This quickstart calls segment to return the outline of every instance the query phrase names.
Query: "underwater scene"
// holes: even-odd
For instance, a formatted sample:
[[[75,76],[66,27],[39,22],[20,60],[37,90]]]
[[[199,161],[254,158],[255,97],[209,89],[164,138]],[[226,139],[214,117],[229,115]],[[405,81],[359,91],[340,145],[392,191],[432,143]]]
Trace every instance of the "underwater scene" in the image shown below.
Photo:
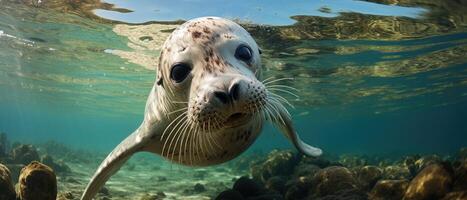
[[[0,200],[199,200],[455,200],[467,200],[467,0],[333,0],[264,1],[186,0],[169,1],[149,0],[0,0]]]

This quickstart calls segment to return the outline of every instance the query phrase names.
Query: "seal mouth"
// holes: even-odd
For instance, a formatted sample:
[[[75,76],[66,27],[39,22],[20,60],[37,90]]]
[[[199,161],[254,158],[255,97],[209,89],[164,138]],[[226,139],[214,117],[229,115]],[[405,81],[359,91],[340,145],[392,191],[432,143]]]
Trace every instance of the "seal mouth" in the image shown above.
[[[235,127],[243,125],[248,121],[248,117],[249,115],[245,113],[238,112],[230,115],[225,121],[225,126],[228,127]]]

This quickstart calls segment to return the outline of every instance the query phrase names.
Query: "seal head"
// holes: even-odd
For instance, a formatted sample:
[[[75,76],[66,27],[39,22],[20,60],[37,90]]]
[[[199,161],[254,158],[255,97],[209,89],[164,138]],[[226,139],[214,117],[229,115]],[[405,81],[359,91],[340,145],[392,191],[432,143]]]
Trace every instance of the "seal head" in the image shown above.
[[[260,131],[264,121],[262,110],[267,100],[266,87],[258,80],[261,73],[261,65],[260,52],[256,43],[246,30],[234,22],[225,19],[213,17],[192,19],[175,30],[165,43],[162,48],[158,78],[161,84],[155,88],[165,90],[168,101],[164,102],[173,111],[179,111],[167,117],[173,123],[165,129],[161,136],[162,146],[161,152],[155,152],[173,161],[188,165],[209,165],[224,162],[233,158],[250,146]]]

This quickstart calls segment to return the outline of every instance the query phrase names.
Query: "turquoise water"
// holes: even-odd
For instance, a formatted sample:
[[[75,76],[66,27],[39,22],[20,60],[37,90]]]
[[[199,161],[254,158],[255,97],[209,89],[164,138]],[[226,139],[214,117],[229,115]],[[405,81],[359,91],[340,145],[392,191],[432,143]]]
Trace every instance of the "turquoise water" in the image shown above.
[[[64,3],[24,4],[3,0],[0,11],[0,130],[8,134],[11,140],[32,143],[54,140],[73,147],[103,152],[108,152],[139,125],[143,117],[145,101],[154,81],[155,73],[151,62],[133,60],[117,52],[124,52],[158,58],[157,44],[146,44],[144,40],[135,41],[115,28],[120,24],[164,21],[164,24],[179,24],[174,20],[183,20],[206,15],[216,15],[237,20],[247,28],[263,50],[264,77],[296,77],[290,84],[300,90],[300,98],[288,97],[296,107],[291,110],[299,134],[308,143],[321,148],[327,153],[391,154],[424,153],[449,154],[467,145],[467,28],[465,3],[454,1],[406,2],[399,5],[390,5],[360,1],[320,1],[316,3],[297,2],[286,8],[276,1],[266,5],[259,1],[226,4],[225,8],[216,9],[214,2],[167,3],[155,1],[130,2],[126,1],[108,1],[118,7],[135,11],[122,13],[90,4],[94,11],[84,10],[84,3],[71,6]],[[266,125],[261,136],[253,146],[253,150],[269,151],[274,148],[293,148],[275,128]],[[143,27],[151,23],[137,25]],[[204,9],[208,5],[215,6]]]

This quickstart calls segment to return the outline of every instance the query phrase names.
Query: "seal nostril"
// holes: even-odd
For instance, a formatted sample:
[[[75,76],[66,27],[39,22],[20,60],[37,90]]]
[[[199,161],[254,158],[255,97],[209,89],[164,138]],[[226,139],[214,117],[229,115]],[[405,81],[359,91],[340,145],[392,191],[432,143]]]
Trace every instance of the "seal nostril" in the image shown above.
[[[239,83],[235,83],[231,86],[230,91],[230,96],[231,96],[233,100],[238,100],[239,98]]]
[[[222,103],[227,104],[229,101],[229,96],[224,92],[219,91],[215,91],[214,94],[215,97],[219,99]]]

